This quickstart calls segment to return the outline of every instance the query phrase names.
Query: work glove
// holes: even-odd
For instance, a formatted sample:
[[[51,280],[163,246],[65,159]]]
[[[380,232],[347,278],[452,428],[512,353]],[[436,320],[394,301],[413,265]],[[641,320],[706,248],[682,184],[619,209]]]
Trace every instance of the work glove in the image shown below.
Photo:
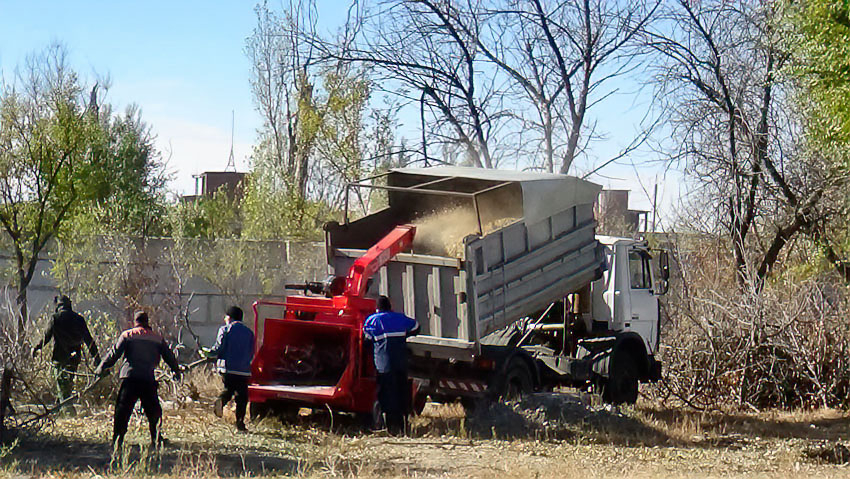
[[[103,368],[99,366],[95,369],[94,374],[97,376],[102,378],[108,375],[108,370],[103,369]]]
[[[216,356],[212,351],[210,348],[207,348],[201,347],[200,352],[201,356],[206,359],[214,359]]]

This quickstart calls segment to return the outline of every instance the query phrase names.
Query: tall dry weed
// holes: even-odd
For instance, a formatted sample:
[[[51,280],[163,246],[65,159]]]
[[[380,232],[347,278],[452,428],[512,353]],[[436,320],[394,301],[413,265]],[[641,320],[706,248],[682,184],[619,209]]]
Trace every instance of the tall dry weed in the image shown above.
[[[850,310],[850,289],[830,274],[815,275],[801,280],[775,279],[762,289],[750,285],[740,286],[734,281],[734,268],[722,243],[701,239],[684,247],[677,255],[679,273],[664,307],[666,317],[662,327],[661,355],[665,364],[664,380],[652,392],[665,398],[672,397],[697,408],[712,409],[730,405],[752,409],[781,408],[845,407],[849,404],[850,360],[847,355],[850,341],[850,326],[846,319]]]

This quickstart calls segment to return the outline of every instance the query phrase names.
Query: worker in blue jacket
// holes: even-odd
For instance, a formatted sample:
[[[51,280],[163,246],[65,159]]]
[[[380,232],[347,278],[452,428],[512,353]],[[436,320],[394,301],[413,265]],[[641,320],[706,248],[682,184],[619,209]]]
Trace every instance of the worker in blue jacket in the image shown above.
[[[406,338],[417,333],[420,325],[414,320],[400,313],[393,312],[390,300],[385,296],[380,296],[377,302],[377,311],[366,319],[364,326],[364,337],[372,342],[378,387],[378,401],[385,416],[385,424],[390,433],[396,434],[404,431],[404,420],[410,403],[407,370],[407,353]]]
[[[214,404],[214,413],[221,418],[223,414],[223,407],[234,397],[236,405],[236,426],[238,431],[246,431],[244,420],[248,401],[248,383],[251,372],[251,364],[254,352],[254,333],[242,323],[243,311],[238,306],[233,306],[228,309],[224,318],[225,324],[218,331],[216,342],[212,349],[207,351],[207,356],[217,358],[217,368],[223,379],[224,389]]]

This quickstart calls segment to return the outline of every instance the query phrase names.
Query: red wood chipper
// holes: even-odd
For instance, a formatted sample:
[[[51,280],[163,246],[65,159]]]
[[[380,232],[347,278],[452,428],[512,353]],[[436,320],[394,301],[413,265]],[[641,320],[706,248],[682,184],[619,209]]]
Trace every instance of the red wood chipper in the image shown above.
[[[285,286],[289,289],[303,290],[305,294],[287,296],[283,303],[259,301],[254,304],[255,328],[258,337],[249,390],[252,414],[265,410],[272,406],[297,408],[303,406],[328,406],[335,410],[372,414],[376,399],[376,375],[370,347],[363,341],[363,326],[367,317],[375,311],[375,299],[364,297],[369,279],[395,256],[411,247],[415,231],[415,226],[403,225],[395,228],[353,263],[346,277],[332,277],[325,281]],[[277,308],[283,314],[278,317],[261,314],[260,310],[265,307]],[[310,297],[307,292],[317,294]]]

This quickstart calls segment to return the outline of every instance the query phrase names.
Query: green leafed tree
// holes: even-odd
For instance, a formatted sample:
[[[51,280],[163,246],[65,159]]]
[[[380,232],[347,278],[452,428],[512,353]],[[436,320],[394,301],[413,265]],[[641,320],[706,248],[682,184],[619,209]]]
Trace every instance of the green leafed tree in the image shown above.
[[[799,60],[798,68],[807,96],[814,106],[808,110],[809,121],[808,136],[817,147],[828,150],[830,155],[838,155],[837,159],[850,167],[850,156],[846,152],[850,139],[850,2],[843,0],[812,0],[795,4],[793,19],[799,30],[800,35],[793,38],[799,41]]]
[[[155,147],[155,138],[149,126],[142,120],[139,108],[131,104],[123,113],[114,113],[109,104],[102,103],[97,106],[97,117],[100,125],[92,146],[97,150],[101,165],[91,171],[86,184],[88,190],[87,201],[82,202],[58,233],[59,242],[51,269],[54,277],[62,290],[73,292],[77,299],[105,298],[133,305],[129,266],[137,264],[139,249],[144,246],[146,238],[163,235],[167,229],[165,189],[167,178],[164,161]]]
[[[819,247],[819,252],[825,263],[839,272],[846,281],[850,281],[850,262],[847,258],[850,247],[850,227],[846,213],[850,208],[850,196],[846,192],[850,167],[850,3],[846,0],[812,0],[804,2],[789,2],[789,19],[795,35],[788,35],[789,49],[795,52],[796,60],[791,69],[801,88],[798,97],[805,119],[805,144],[809,153],[823,158],[828,167],[844,172],[843,190],[832,198],[836,214],[814,231],[813,238]]]
[[[39,254],[57,234],[64,223],[90,192],[85,180],[102,161],[92,140],[98,137],[98,123],[92,105],[86,101],[84,88],[78,77],[68,66],[65,49],[55,44],[39,54],[30,56],[12,82],[5,85],[0,95],[0,223],[10,240],[15,264],[15,284],[20,315],[18,321],[19,335],[23,335],[28,314],[27,303],[27,289],[33,279]]]
[[[55,43],[39,53],[29,56],[11,80],[6,81],[0,93],[0,223],[13,257],[12,276],[17,295],[19,340],[23,337],[28,316],[27,291],[35,275],[39,254],[55,239],[72,241],[82,233],[100,234],[111,226],[130,234],[156,229],[163,182],[162,166],[153,146],[153,138],[136,109],[132,108],[123,115],[114,115],[109,106],[98,101],[98,84],[90,86],[69,66],[66,49]]]
[[[347,200],[352,200],[359,209],[368,209],[368,202],[362,198],[345,198],[343,184],[367,176],[402,161],[404,148],[394,144],[395,115],[400,107],[394,100],[378,108],[374,96],[375,84],[365,67],[344,61],[318,58],[315,45],[309,39],[316,30],[317,8],[314,0],[287,0],[278,14],[265,1],[257,7],[257,26],[246,44],[246,53],[252,63],[251,84],[256,107],[264,122],[253,157],[253,173],[246,193],[245,214],[245,232],[251,238],[313,237],[314,223],[328,220],[328,216],[303,222],[300,217],[312,218],[342,208]],[[253,219],[280,210],[279,221],[256,223]],[[342,29],[339,41],[346,44],[353,32]],[[292,231],[284,228],[288,223],[295,227]],[[294,214],[292,208],[305,210]]]
[[[163,234],[166,226],[163,221],[166,207],[165,192],[167,177],[164,161],[155,146],[155,138],[149,125],[142,120],[140,108],[132,104],[122,113],[114,113],[108,104],[99,108],[100,155],[102,159],[101,165],[90,178],[89,183],[93,189],[87,216],[96,218],[103,232],[118,232],[129,235],[145,237]]]
[[[208,197],[202,197],[190,202],[179,203],[170,208],[168,219],[168,227],[175,238],[215,239],[220,238],[238,238],[242,227],[241,213],[238,199],[228,196],[225,191],[220,190]]]
[[[321,201],[313,201],[305,199],[290,190],[275,185],[275,175],[260,168],[257,168],[247,177],[245,195],[241,203],[241,208],[244,219],[244,228],[241,236],[247,239],[270,240],[286,238],[297,238],[311,240],[321,239],[321,230],[322,222],[327,219],[329,213],[326,204]]]

